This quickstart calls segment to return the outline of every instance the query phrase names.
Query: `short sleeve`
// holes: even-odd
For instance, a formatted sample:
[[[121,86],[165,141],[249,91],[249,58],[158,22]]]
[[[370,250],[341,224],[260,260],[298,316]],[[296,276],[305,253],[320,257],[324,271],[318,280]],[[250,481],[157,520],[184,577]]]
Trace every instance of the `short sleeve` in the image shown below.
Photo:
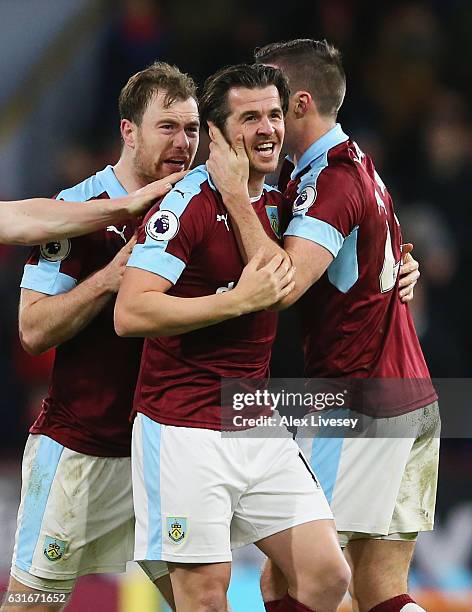
[[[66,239],[49,242],[33,248],[26,263],[20,286],[25,289],[29,289],[49,295],[55,295],[67,292],[74,288],[80,279],[83,265],[84,239]]]
[[[188,264],[193,250],[203,241],[205,234],[205,198],[201,193],[193,194],[184,194],[176,189],[168,194],[148,212],[138,232],[137,242],[126,266],[138,268],[157,274],[175,284]]]
[[[317,173],[313,171],[306,174],[302,179],[298,187],[298,194],[292,206],[292,218],[285,233],[286,236],[296,236],[310,240],[324,247],[336,257],[345,240],[349,235],[359,224],[363,215],[364,206],[360,183],[356,179],[355,173],[351,172],[347,164],[341,164],[332,167],[327,166]]]

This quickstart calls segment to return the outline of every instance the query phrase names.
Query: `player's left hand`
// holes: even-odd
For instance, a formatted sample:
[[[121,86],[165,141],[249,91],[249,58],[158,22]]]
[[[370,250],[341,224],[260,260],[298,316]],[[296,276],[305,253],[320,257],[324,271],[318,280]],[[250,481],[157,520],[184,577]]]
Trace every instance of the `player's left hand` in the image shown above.
[[[420,276],[419,264],[410,253],[413,249],[413,243],[402,244],[402,263],[399,274],[400,275],[399,286],[399,296],[402,302],[405,303],[412,301],[414,297],[414,288]]]
[[[231,205],[230,196],[235,196],[236,203],[240,195],[248,197],[249,160],[246,152],[243,134],[237,136],[234,143],[230,145],[222,133],[212,122],[208,122],[211,141],[209,145],[210,153],[207,163],[207,168],[213,182],[216,187],[221,194],[226,206]]]
[[[132,193],[128,197],[129,202],[127,205],[127,209],[129,216],[133,217],[143,215],[151,206],[155,201],[168,193],[172,188],[174,184],[184,178],[188,171],[181,171],[172,174],[162,179],[153,182]]]

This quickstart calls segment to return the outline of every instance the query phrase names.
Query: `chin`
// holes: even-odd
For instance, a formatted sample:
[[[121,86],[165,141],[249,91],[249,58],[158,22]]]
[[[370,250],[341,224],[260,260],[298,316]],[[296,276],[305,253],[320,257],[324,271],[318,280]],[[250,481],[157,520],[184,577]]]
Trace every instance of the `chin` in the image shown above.
[[[264,164],[260,164],[254,165],[254,170],[259,173],[261,174],[266,175],[270,174],[276,171],[278,164],[279,163],[273,162],[269,162],[271,163]]]

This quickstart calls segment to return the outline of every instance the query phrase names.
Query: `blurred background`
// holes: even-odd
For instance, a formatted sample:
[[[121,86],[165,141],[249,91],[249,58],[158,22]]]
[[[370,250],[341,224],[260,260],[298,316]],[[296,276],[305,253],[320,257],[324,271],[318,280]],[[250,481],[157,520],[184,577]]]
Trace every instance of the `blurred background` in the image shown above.
[[[200,83],[221,65],[250,60],[253,49],[269,42],[297,37],[327,38],[342,50],[348,81],[347,97],[339,117],[343,127],[370,156],[393,196],[406,240],[414,243],[422,274],[413,306],[417,329],[433,377],[471,377],[472,324],[472,292],[468,286],[472,257],[472,168],[471,109],[472,95],[472,3],[468,0],[389,2],[364,2],[360,0],[299,1],[201,0],[0,0],[0,155],[0,200],[52,194],[72,185],[119,158],[119,142],[117,94],[130,75],[157,59],[175,63]],[[0,554],[0,587],[7,583],[19,496],[21,455],[29,426],[40,407],[53,357],[51,353],[35,359],[22,352],[17,335],[18,286],[27,249],[0,246],[0,368],[2,435],[0,447],[0,523],[3,527]],[[412,590],[429,611],[472,610],[472,442],[466,439],[443,440],[436,531],[420,536],[412,572]],[[127,575],[82,578],[69,609],[132,612],[164,609],[139,569],[131,567]],[[261,556],[248,547],[236,555],[230,596],[234,612],[257,612],[263,608],[256,602]],[[271,371],[275,377],[299,376],[301,369],[295,312],[283,316]],[[203,134],[198,161],[205,161],[207,142]]]

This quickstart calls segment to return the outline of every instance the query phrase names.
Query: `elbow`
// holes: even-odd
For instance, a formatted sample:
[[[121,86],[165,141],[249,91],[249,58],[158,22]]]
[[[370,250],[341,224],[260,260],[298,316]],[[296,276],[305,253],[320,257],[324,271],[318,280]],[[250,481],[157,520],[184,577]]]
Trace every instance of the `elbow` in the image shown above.
[[[139,327],[137,319],[123,304],[116,304],[114,312],[114,325],[116,334],[120,337],[141,337],[145,335]]]
[[[26,330],[20,326],[20,341],[23,348],[27,353],[33,356],[38,356],[44,353],[52,347],[48,346],[45,341],[41,336],[41,335],[33,330]]]
[[[128,337],[133,335],[133,330],[130,324],[129,317],[127,317],[122,308],[115,308],[114,317],[114,326],[116,334],[120,337]]]

